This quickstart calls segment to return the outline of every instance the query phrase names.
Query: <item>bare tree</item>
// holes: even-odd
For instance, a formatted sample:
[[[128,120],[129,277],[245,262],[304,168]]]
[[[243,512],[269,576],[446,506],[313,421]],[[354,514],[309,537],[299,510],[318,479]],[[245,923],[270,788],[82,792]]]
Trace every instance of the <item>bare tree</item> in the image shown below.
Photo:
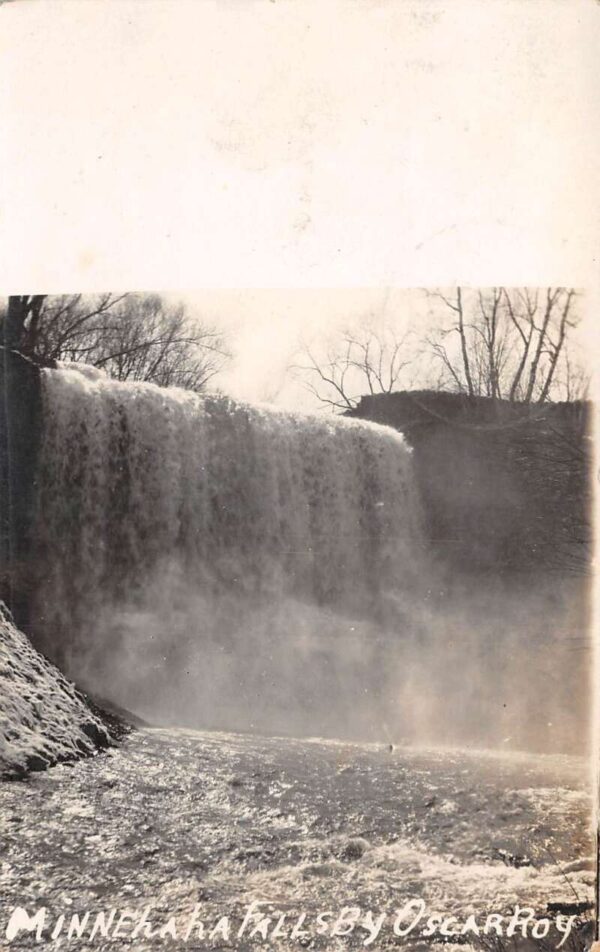
[[[336,341],[319,348],[304,344],[301,349],[299,362],[292,366],[306,388],[324,405],[334,410],[345,411],[355,407],[363,394],[390,393],[399,388],[403,372],[413,360],[408,351],[409,333],[397,334],[391,324],[378,328],[366,325],[361,328],[344,330]]]
[[[541,404],[555,396],[563,395],[569,400],[577,375],[582,384],[582,370],[576,371],[568,346],[569,332],[579,323],[573,309],[576,293],[573,289],[548,288],[543,291],[497,288],[468,292],[458,287],[452,296],[437,291],[427,292],[432,302],[441,303],[445,312],[440,324],[425,337],[425,348],[442,369],[445,387],[471,395]]]
[[[369,321],[340,333],[336,339],[302,346],[300,358],[292,367],[305,386],[323,405],[342,412],[354,409],[362,396],[389,392],[414,386],[421,389],[448,390],[466,394],[470,397],[484,396],[492,399],[538,405],[562,399],[569,401],[585,396],[587,376],[576,359],[572,332],[579,322],[576,311],[577,295],[573,289],[551,288],[537,290],[497,288],[474,290],[459,287],[452,291],[425,291],[429,306],[429,315],[421,315],[421,332],[414,324],[411,332],[400,334],[392,319]],[[411,365],[410,380],[406,370]]]
[[[200,392],[222,366],[227,354],[223,337],[215,328],[191,318],[182,304],[172,305],[156,294],[106,294],[93,296],[73,295],[10,299],[3,321],[6,343],[42,363],[61,361],[84,362],[103,369],[115,379],[150,381],[162,386],[178,386]]]
[[[10,349],[19,348],[25,340],[37,326],[39,321],[39,316],[45,300],[45,295],[14,295],[9,298],[8,305],[1,321],[2,335],[2,343]]]
[[[564,356],[562,370],[558,382],[558,388],[561,395],[565,401],[570,402],[587,400],[589,396],[590,378],[580,363],[573,359],[568,350],[566,350]]]

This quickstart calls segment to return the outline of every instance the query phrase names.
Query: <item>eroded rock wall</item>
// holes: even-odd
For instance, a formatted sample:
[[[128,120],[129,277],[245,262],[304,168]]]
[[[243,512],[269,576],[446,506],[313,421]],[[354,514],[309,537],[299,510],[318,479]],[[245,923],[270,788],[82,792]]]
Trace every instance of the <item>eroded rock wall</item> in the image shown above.
[[[415,473],[425,513],[426,531],[433,552],[449,565],[468,574],[514,576],[555,572],[562,576],[581,577],[588,572],[591,543],[591,468],[590,403],[578,402],[532,406],[454,394],[417,391],[363,397],[353,415],[400,429],[414,450]]]

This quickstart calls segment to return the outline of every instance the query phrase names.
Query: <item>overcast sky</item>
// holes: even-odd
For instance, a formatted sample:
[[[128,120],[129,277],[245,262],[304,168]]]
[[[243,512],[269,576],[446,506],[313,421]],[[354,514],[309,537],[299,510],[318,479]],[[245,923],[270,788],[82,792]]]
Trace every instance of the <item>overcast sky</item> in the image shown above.
[[[257,402],[273,402],[290,409],[311,410],[322,409],[322,405],[301,382],[301,375],[291,373],[291,366],[300,360],[299,350],[304,343],[314,346],[318,353],[319,344],[328,339],[335,342],[342,330],[369,322],[392,327],[398,338],[409,332],[405,350],[413,362],[406,369],[397,389],[408,389],[425,385],[431,362],[418,344],[432,327],[446,326],[451,315],[442,303],[427,296],[425,289],[259,289],[207,290],[191,293],[165,295],[172,301],[183,300],[190,314],[199,320],[214,324],[226,335],[232,358],[213,383],[236,398]],[[576,311],[582,324],[570,333],[569,339],[572,353],[579,362],[586,363],[585,344],[592,321],[586,313],[589,298],[584,294],[579,294]],[[466,306],[471,298],[465,291]]]
[[[428,307],[423,291],[371,289],[244,289],[240,290],[208,291],[168,296],[185,302],[191,314],[214,323],[227,334],[233,359],[215,383],[234,396],[251,401],[273,401],[290,408],[311,409],[319,405],[308,391],[293,379],[289,371],[290,363],[296,360],[299,346],[329,336],[334,337],[343,327],[375,318],[392,321],[400,333],[414,324],[424,326]]]

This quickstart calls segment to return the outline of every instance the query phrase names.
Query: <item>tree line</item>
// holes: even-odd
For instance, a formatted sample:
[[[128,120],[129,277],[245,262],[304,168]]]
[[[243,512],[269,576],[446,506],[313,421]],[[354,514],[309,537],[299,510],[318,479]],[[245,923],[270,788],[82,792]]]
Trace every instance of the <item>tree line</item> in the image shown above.
[[[346,328],[332,340],[303,345],[293,369],[320,403],[336,411],[352,410],[363,395],[418,388],[462,393],[470,397],[481,397],[530,404],[541,404],[553,400],[573,400],[585,397],[588,383],[587,375],[574,355],[572,333],[579,322],[576,290],[567,288],[525,289],[497,288],[474,290],[458,287],[453,292],[423,291],[429,303],[428,329],[420,334],[418,328],[401,331],[393,319],[374,319]]]
[[[96,295],[35,295],[11,296],[0,316],[1,338],[6,347],[17,350],[41,364],[51,366],[63,361],[85,363],[101,369],[117,380],[151,382],[161,386],[176,386],[202,393],[230,356],[223,334],[208,322],[193,318],[182,303],[171,304],[158,294],[105,294]]]
[[[588,377],[575,357],[571,336],[578,323],[578,293],[569,288],[517,289],[499,287],[482,290],[458,288],[451,291],[433,290],[423,291],[430,310],[425,329],[416,327],[401,331],[394,319],[367,319],[340,330],[332,340],[323,334],[313,343],[303,345],[290,369],[321,405],[338,412],[354,408],[362,395],[417,388],[449,391],[535,405],[557,400],[571,401],[585,396]],[[148,381],[163,386],[178,386],[202,393],[231,357],[223,334],[209,322],[191,315],[182,303],[172,304],[159,294],[104,294],[96,295],[27,295],[10,297],[0,316],[0,334],[4,344],[47,366],[59,361],[83,362],[102,369],[115,379]]]

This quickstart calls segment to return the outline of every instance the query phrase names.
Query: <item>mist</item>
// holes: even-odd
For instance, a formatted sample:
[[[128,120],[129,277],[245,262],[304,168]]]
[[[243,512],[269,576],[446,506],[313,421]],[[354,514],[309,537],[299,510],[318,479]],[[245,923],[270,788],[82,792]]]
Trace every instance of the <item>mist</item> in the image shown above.
[[[516,595],[501,587],[469,593],[455,581],[454,588],[425,589],[398,603],[390,595],[383,620],[358,616],[289,598],[265,601],[229,592],[207,598],[189,587],[180,568],[173,564],[162,567],[135,603],[107,607],[88,629],[89,641],[75,649],[68,666],[81,684],[133,711],[152,724],[347,739],[380,743],[560,751],[586,751],[585,720],[589,650],[579,587],[570,582]]]
[[[44,371],[44,419],[37,507],[37,564],[42,566],[32,624],[36,642],[88,691],[130,710],[154,724],[361,740],[389,744],[450,745],[553,751],[586,749],[583,731],[589,672],[584,583],[536,576],[525,580],[477,579],[437,559],[423,532],[423,514],[409,446],[395,430],[361,421],[320,419],[142,384],[119,384],[99,374],[66,369]]]

